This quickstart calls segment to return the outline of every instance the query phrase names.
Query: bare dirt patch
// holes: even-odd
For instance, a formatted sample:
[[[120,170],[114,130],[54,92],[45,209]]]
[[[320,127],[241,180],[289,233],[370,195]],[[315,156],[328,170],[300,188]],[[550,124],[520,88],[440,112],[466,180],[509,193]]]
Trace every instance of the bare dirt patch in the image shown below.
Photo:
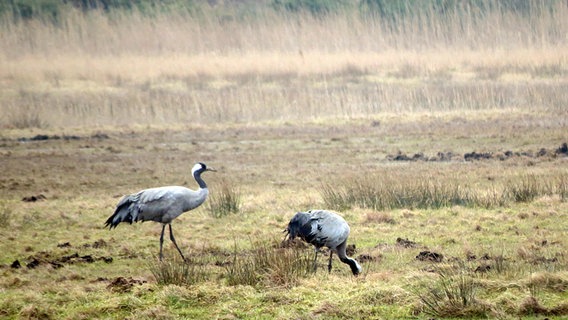
[[[142,285],[143,284],[147,282],[146,280],[142,280],[134,279],[131,277],[118,277],[113,279],[107,287],[110,290],[114,292],[124,293],[126,292],[130,292],[134,286]]]
[[[35,195],[24,197],[22,199],[23,202],[34,202],[38,201],[47,200],[47,198],[46,196],[42,194],[37,194],[39,195]]]
[[[444,257],[442,254],[430,251],[421,251],[416,257],[417,260],[423,261],[438,262],[442,262],[442,261]]]
[[[76,135],[56,135],[40,134],[30,137],[21,137],[17,138],[17,141],[22,142],[38,141],[59,140],[69,141],[70,140],[95,139],[108,139],[110,138],[107,134],[103,133],[97,133],[88,137],[84,137]]]
[[[93,263],[98,261],[102,261],[106,263],[113,263],[113,258],[109,256],[98,256],[90,254],[82,254],[79,250],[92,247],[94,248],[98,248],[102,246],[107,246],[103,239],[95,241],[93,244],[85,244],[81,246],[74,253],[67,253],[72,246],[69,241],[57,244],[57,248],[61,250],[43,251],[35,253],[23,259],[17,259],[12,262],[10,266],[13,269],[17,269],[22,267],[22,263],[20,260],[24,261],[24,264],[27,269],[34,269],[41,266],[49,266],[56,269],[64,267],[65,265],[81,263]]]

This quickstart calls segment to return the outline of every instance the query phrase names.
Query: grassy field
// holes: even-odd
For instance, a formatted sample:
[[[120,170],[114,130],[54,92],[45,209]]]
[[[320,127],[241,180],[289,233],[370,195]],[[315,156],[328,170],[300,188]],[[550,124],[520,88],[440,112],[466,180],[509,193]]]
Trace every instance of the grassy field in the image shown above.
[[[55,27],[36,21],[19,23],[2,20],[0,35],[0,95],[0,233],[0,317],[10,319],[137,319],[218,318],[222,319],[399,318],[568,318],[568,168],[568,127],[568,55],[566,7],[561,6],[526,19],[508,13],[429,21],[410,20],[394,31],[377,22],[340,15],[318,19],[308,16],[284,17],[267,13],[264,19],[194,21],[180,17],[118,16],[69,14],[66,25]],[[196,187],[189,170],[199,160],[219,171],[204,174],[212,196],[203,206],[175,220],[176,240],[190,261],[184,264],[171,244],[165,241],[165,262],[158,263],[160,225],[153,223],[122,225],[111,231],[102,227],[122,195],[150,187],[168,185]],[[282,247],[283,231],[294,212],[318,208],[337,209],[351,225],[350,244],[357,245],[353,256],[365,269],[355,278],[337,258],[329,275],[322,256],[316,274],[305,267],[314,252],[307,246]],[[219,208],[228,199],[239,200],[237,213],[219,214]]]

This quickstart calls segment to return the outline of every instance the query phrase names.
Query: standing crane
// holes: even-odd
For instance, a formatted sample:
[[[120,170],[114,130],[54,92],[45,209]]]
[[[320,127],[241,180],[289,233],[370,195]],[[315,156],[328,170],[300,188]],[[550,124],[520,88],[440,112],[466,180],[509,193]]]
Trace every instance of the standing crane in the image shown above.
[[[346,250],[347,240],[350,233],[350,229],[348,224],[342,217],[335,213],[325,210],[311,210],[307,212],[297,212],[290,221],[285,231],[287,233],[286,237],[290,240],[300,237],[301,239],[314,246],[315,250],[314,267],[314,272],[317,268],[317,255],[321,248],[325,246],[330,249],[328,272],[331,272],[332,266],[332,256],[334,252],[339,257],[340,261],[350,266],[353,275],[357,275],[361,273],[362,269],[358,262],[351,258],[347,257]]]
[[[183,213],[194,209],[202,204],[206,199],[209,193],[205,181],[201,178],[201,174],[206,171],[217,171],[209,168],[203,163],[199,162],[194,165],[192,169],[192,175],[198,184],[199,190],[193,190],[180,186],[167,186],[142,190],[136,193],[124,196],[119,202],[113,214],[106,220],[105,227],[109,226],[109,230],[115,228],[119,223],[124,222],[131,223],[141,221],[155,221],[163,224],[160,240],[160,248],[159,259],[162,260],[163,256],[162,251],[163,241],[166,225],[169,225],[170,238],[184,261],[186,259],[177,244],[174,237],[171,224],[173,220]]]

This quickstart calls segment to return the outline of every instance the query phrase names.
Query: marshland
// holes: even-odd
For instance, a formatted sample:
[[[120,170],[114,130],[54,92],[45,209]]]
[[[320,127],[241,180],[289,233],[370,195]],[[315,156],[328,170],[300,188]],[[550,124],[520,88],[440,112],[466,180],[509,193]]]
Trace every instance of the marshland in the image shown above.
[[[0,6],[0,221],[0,317],[10,319],[219,319],[464,318],[539,319],[568,317],[568,146],[568,21],[568,7],[564,1],[266,1],[168,2],[16,0]],[[164,261],[158,261],[160,223],[122,224],[110,231],[103,226],[122,196],[150,187],[177,185],[198,188],[189,170],[199,160],[218,170],[203,175],[211,193],[205,204],[173,221],[177,242],[189,261],[181,261],[174,246],[166,238]],[[335,256],[331,273],[327,273],[325,254],[320,255],[318,271],[312,270],[313,248],[301,242],[283,243],[285,227],[297,210],[328,209],[340,213],[351,226],[350,254],[364,269],[357,278]]]

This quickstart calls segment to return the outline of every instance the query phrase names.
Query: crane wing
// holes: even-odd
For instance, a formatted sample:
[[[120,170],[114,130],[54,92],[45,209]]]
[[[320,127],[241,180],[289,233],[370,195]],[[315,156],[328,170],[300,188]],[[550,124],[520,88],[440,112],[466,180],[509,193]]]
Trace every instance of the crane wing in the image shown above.
[[[342,217],[334,213],[324,210],[310,211],[312,218],[312,232],[314,235],[314,242],[317,242],[319,246],[335,247],[347,239],[349,235],[350,231],[348,224]]]
[[[125,196],[120,200],[113,214],[109,217],[105,223],[105,226],[108,226],[112,229],[122,222],[127,222],[131,224],[134,222],[151,220],[161,222],[161,216],[171,203],[172,202],[168,195],[168,188],[153,188],[144,190],[137,193]]]

